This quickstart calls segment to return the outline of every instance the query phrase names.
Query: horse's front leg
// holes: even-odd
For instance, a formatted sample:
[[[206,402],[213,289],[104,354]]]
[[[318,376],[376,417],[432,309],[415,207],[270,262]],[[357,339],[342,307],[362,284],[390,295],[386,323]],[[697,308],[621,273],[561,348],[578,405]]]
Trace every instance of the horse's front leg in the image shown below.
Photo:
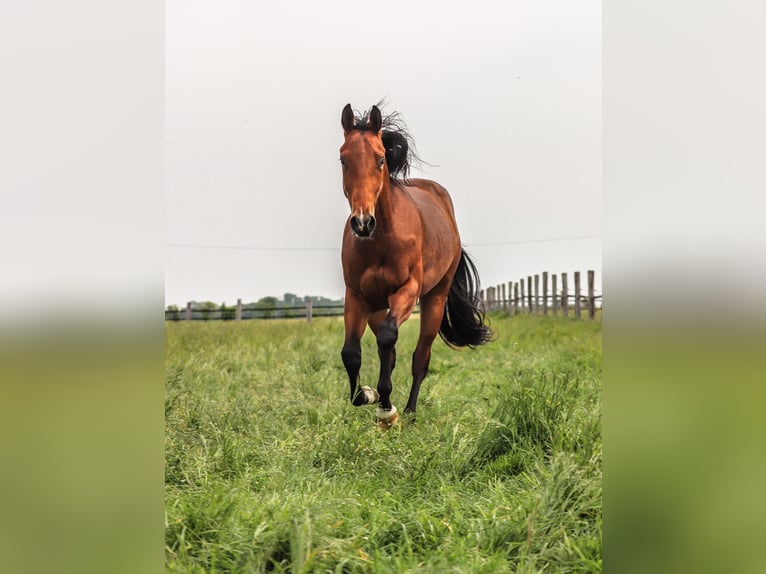
[[[349,377],[350,389],[350,400],[354,406],[377,403],[379,397],[377,392],[368,386],[359,387],[358,383],[362,360],[361,351],[361,338],[367,323],[368,314],[362,301],[351,291],[347,289],[346,294],[344,310],[345,340],[341,353],[343,363]]]
[[[377,415],[381,428],[389,428],[395,424],[399,418],[398,412],[390,399],[392,388],[391,373],[395,363],[395,347],[398,337],[399,326],[411,315],[416,303],[419,291],[419,281],[410,278],[402,287],[389,297],[389,311],[386,317],[378,327],[376,337],[380,362],[380,371],[377,389],[380,396],[380,402]]]

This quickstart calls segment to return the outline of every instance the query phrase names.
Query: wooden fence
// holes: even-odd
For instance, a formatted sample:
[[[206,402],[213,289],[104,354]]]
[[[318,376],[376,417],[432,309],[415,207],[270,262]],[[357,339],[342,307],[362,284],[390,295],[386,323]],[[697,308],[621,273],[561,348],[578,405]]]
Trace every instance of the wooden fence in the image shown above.
[[[574,272],[574,290],[570,294],[567,273],[561,273],[561,290],[558,289],[557,275],[551,275],[547,272],[537,275],[526,277],[526,291],[524,278],[519,281],[490,287],[480,292],[480,297],[486,311],[505,311],[511,314],[526,313],[545,315],[557,315],[581,317],[583,307],[587,310],[589,318],[594,319],[598,301],[600,306],[602,296],[594,291],[595,271],[587,271],[587,292],[583,293],[581,287],[580,272]],[[239,298],[236,307],[200,308],[193,308],[191,301],[183,310],[165,310],[165,319],[169,321],[226,320],[237,321],[253,319],[303,318],[309,323],[315,316],[343,316],[343,304],[316,305],[310,300],[299,306],[243,307]],[[417,305],[414,313],[420,312]]]
[[[321,305],[314,305],[313,301],[309,300],[300,305],[292,306],[245,307],[239,298],[235,307],[225,307],[205,308],[193,307],[191,302],[187,303],[186,309],[177,310],[165,310],[165,321],[186,321],[211,320],[238,321],[254,319],[303,318],[310,322],[313,317],[320,316],[343,316],[343,304]]]
[[[594,319],[598,301],[600,309],[602,294],[595,294],[595,272],[590,269],[587,273],[587,290],[583,294],[580,271],[574,273],[574,290],[570,293],[567,273],[561,273],[561,289],[558,288],[558,275],[546,272],[526,277],[526,291],[524,278],[518,281],[490,287],[479,292],[486,311],[505,311],[511,314],[525,313],[556,316],[560,313],[564,316],[570,316],[570,302],[574,318],[580,318],[584,307],[590,319]]]

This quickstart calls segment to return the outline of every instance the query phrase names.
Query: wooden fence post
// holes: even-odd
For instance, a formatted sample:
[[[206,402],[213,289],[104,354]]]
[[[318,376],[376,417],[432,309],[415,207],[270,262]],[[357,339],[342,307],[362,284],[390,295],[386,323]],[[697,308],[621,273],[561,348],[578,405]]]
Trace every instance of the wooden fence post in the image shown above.
[[[306,301],[306,321],[311,323],[313,311],[313,301],[311,298],[307,298]]]
[[[520,312],[523,313],[525,308],[525,304],[524,283],[524,278],[521,278],[520,283]]]
[[[580,272],[576,271],[574,274],[574,278],[575,302],[575,318],[581,318],[581,303],[580,296],[581,298],[580,277]]]
[[[595,272],[592,270],[588,270],[588,311],[590,320],[595,318],[595,303],[594,284],[594,280]]]
[[[529,292],[525,293],[525,287],[526,283],[524,278],[522,277],[520,281],[520,289],[521,295],[520,308],[522,313],[527,313],[528,311],[527,303],[528,299],[528,293]]]
[[[235,314],[235,320],[237,321],[241,321],[242,319],[242,305],[241,298],[237,298],[237,302]]]
[[[552,282],[552,303],[553,315],[556,316],[558,315],[558,309],[557,286],[557,275],[553,274],[551,278]]]
[[[542,272],[542,295],[543,303],[542,301],[543,311],[543,315],[547,317],[548,311],[548,272]]]
[[[534,274],[534,313],[539,314],[540,305],[539,294],[539,282],[540,278],[539,274]]]
[[[533,311],[532,296],[533,298],[532,283],[532,277],[528,275],[527,280],[527,290],[528,308],[528,312],[531,314]]]
[[[509,283],[509,290],[511,294],[511,312],[514,316],[517,314],[518,294],[518,282]]]
[[[191,321],[192,319],[192,313],[191,302],[187,302],[186,310],[185,315],[185,320],[187,321]]]
[[[562,294],[561,298],[562,304],[562,311],[564,316],[568,317],[568,292],[567,273],[562,273]]]
[[[508,308],[508,302],[506,296],[506,285],[504,282],[501,286],[502,300],[502,306],[503,310],[507,310]]]

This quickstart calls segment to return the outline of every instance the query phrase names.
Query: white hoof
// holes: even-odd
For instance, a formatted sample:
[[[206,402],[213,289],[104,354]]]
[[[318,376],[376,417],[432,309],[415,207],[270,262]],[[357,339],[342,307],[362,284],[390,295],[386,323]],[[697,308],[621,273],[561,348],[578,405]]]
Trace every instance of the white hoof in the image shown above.
[[[368,386],[361,386],[360,390],[363,394],[365,398],[365,404],[376,404],[379,400],[379,396],[378,392],[374,389]]]
[[[397,423],[399,419],[399,415],[395,406],[392,405],[392,408],[389,410],[385,410],[379,407],[378,407],[376,411],[376,415],[378,420],[379,427],[384,430],[388,430]]]

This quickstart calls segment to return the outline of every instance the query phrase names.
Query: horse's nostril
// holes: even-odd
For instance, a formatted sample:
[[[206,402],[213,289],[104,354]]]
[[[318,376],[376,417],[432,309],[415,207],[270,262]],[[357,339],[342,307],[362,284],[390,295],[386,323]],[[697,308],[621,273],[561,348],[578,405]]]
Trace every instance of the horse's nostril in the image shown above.
[[[375,219],[371,216],[364,215],[362,216],[352,216],[349,222],[352,232],[359,237],[369,237],[371,234],[375,226]]]

